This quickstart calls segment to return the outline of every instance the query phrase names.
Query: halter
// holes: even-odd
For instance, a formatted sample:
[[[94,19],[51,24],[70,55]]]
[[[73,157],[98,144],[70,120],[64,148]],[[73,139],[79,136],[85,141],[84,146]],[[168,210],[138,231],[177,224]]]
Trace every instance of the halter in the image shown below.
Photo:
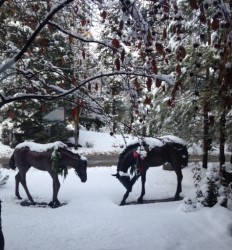
[[[133,154],[133,158],[137,159],[136,160],[136,169],[138,174],[142,174],[145,173],[146,168],[144,166],[143,162],[144,158],[142,157],[141,156],[137,151],[134,151]]]

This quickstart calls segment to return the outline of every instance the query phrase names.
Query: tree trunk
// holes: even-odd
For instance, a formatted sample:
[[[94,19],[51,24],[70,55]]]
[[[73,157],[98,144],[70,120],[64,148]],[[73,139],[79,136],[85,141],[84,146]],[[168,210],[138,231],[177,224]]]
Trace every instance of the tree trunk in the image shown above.
[[[112,107],[112,115],[115,116],[116,116],[116,105],[114,100],[113,98]],[[115,120],[113,120],[113,125],[112,129],[113,133],[116,133],[117,124]]]
[[[225,163],[225,140],[226,142],[225,135],[225,130],[226,118],[225,111],[224,111],[221,116],[220,121],[220,139],[219,137],[220,142],[219,157],[220,167],[222,167]]]
[[[79,143],[79,131],[80,133],[79,128],[80,117],[81,109],[82,109],[81,105],[78,104],[76,107],[75,118],[74,117],[75,127],[75,137],[74,135],[75,141],[75,149],[78,149]]]
[[[75,144],[74,142],[75,145],[75,149],[78,149],[79,141],[79,124],[75,118],[75,134],[74,139],[75,137]]]
[[[204,121],[203,128],[203,168],[207,169],[208,159],[209,139],[209,124],[208,107],[208,103],[206,103],[204,107],[204,119],[203,123]]]
[[[124,126],[125,130],[124,128],[124,133],[129,134],[133,133],[132,132],[132,125],[134,121],[134,119],[133,114],[130,114],[130,118],[129,125],[126,125]]]
[[[117,111],[115,98],[116,94],[116,88],[114,87],[112,87],[112,114],[114,118],[116,115],[117,115]],[[116,133],[117,125],[117,123],[115,119],[113,120],[113,124],[112,129],[113,133]]]
[[[131,105],[129,114],[130,118],[130,121],[129,126],[126,126],[127,130],[128,130],[127,133],[130,134],[132,133],[132,125],[134,121],[133,108],[134,103],[133,105],[132,103],[132,107]]]

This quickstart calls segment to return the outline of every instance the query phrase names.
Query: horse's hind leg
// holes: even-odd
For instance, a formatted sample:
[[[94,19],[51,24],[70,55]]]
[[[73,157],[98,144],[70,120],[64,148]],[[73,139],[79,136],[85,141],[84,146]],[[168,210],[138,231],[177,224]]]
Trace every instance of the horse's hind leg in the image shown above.
[[[182,191],[182,184],[181,184],[183,177],[181,167],[181,165],[179,166],[175,168],[174,167],[177,177],[177,188],[176,193],[174,199],[175,200],[179,200],[180,196],[180,194]]]
[[[20,180],[21,176],[20,178],[20,173],[18,172],[15,177],[15,194],[18,199],[22,199],[19,193],[19,184]]]
[[[21,176],[20,181],[21,183],[24,188],[28,198],[34,205],[35,203],[27,187],[26,180],[26,174],[27,170],[25,173],[20,173],[20,178]]]
[[[145,189],[146,175],[146,171],[145,173],[141,175],[141,179],[142,187],[141,195],[140,196],[137,200],[139,203],[143,203],[143,197],[145,194]]]

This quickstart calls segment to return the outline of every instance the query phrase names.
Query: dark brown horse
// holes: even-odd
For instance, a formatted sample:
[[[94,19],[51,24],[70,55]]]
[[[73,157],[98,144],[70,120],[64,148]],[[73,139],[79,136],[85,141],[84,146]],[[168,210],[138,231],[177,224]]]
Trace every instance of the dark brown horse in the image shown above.
[[[182,191],[181,183],[183,178],[182,171],[182,167],[187,166],[188,162],[188,152],[184,142],[180,138],[172,136],[165,136],[157,139],[145,139],[140,143],[136,143],[129,146],[120,154],[119,159],[117,166],[117,172],[115,175],[127,190],[120,204],[121,205],[125,205],[125,202],[129,195],[132,190],[132,188],[138,178],[141,176],[142,185],[142,189],[140,197],[138,198],[138,202],[141,203],[143,202],[143,196],[145,195],[145,191],[146,173],[149,167],[156,167],[164,164],[168,162],[171,164],[177,176],[177,189],[173,200],[177,200],[181,197],[179,195]],[[131,175],[127,173],[130,168]]]
[[[83,158],[78,154],[72,152],[66,148],[64,144],[60,143],[56,143],[44,144],[44,148],[47,148],[47,151],[37,150],[38,146],[43,146],[42,144],[38,144],[30,142],[25,144],[25,142],[20,144],[16,147],[12,156],[11,156],[9,164],[11,169],[16,169],[18,166],[18,172],[15,177],[16,184],[15,189],[15,194],[18,199],[22,199],[19,193],[19,183],[21,183],[24,188],[29,200],[34,204],[35,203],[27,187],[26,180],[26,174],[28,170],[32,167],[44,171],[48,171],[51,176],[53,180],[53,196],[52,200],[49,204],[49,206],[54,207],[59,207],[60,203],[57,197],[60,186],[60,183],[58,177],[58,173],[62,173],[62,171],[67,171],[67,167],[73,167],[76,173],[80,178],[82,182],[86,182],[87,178],[87,159]],[[49,147],[45,146],[49,144]]]

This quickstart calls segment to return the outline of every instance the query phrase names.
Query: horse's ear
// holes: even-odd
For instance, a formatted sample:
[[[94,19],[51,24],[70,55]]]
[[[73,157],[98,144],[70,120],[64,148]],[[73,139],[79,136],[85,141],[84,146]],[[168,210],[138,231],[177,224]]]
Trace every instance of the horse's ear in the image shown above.
[[[119,177],[119,174],[117,172],[116,174],[113,174],[111,175],[117,178]]]

